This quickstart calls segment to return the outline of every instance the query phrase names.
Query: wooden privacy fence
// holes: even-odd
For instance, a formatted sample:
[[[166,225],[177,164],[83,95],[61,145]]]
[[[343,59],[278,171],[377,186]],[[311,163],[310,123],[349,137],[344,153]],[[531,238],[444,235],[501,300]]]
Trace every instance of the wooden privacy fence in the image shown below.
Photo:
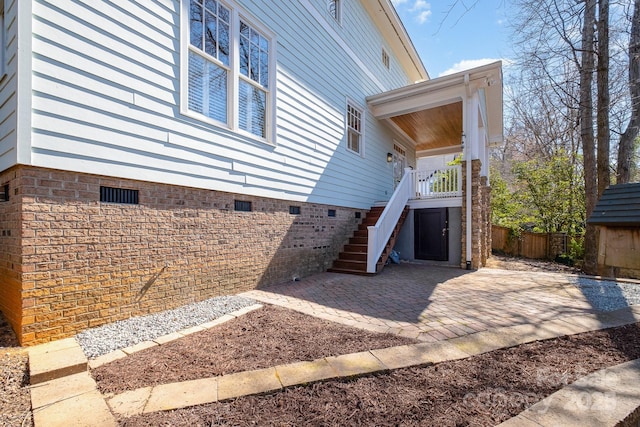
[[[508,228],[492,225],[492,250],[497,251],[512,256],[516,256],[535,259],[554,259],[558,255],[566,253],[568,250],[567,233],[540,233],[522,232],[520,236],[512,236]]]

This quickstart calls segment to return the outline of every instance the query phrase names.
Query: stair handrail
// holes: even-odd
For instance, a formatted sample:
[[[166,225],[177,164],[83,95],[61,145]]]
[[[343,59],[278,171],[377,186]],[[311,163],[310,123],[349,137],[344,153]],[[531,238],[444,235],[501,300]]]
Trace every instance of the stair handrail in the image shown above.
[[[406,168],[405,173],[376,223],[374,226],[368,226],[367,273],[376,273],[376,265],[399,220],[404,209],[412,195],[412,186],[413,180],[411,176],[414,171],[410,168]]]

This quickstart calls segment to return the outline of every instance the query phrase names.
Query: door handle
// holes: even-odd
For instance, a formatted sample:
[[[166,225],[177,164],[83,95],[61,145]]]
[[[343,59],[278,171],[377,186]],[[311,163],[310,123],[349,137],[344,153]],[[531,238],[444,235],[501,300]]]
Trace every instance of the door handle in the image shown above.
[[[450,230],[447,228],[443,228],[442,231],[442,237],[445,237],[446,236],[446,232]]]

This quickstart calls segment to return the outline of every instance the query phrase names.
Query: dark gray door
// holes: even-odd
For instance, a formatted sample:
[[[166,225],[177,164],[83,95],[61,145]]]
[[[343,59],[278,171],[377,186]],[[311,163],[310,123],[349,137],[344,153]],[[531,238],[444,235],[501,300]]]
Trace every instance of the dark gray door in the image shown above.
[[[436,208],[432,209],[423,209],[415,210],[414,218],[415,228],[415,258],[425,260],[448,261],[448,225],[447,208]]]

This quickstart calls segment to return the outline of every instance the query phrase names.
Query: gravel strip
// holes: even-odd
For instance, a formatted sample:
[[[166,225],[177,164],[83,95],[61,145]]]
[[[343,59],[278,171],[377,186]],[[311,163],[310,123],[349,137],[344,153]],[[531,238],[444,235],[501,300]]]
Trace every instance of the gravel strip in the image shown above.
[[[113,351],[133,345],[143,341],[151,340],[161,336],[210,321],[237,310],[255,304],[255,300],[236,296],[226,296],[213,298],[174,309],[150,315],[131,318],[84,331],[75,336],[77,340],[88,358],[95,358]]]
[[[572,284],[578,288],[592,305],[596,309],[602,311],[611,311],[634,305],[640,304],[640,284],[616,282],[614,281],[598,280],[584,277],[578,277],[572,280]]]

